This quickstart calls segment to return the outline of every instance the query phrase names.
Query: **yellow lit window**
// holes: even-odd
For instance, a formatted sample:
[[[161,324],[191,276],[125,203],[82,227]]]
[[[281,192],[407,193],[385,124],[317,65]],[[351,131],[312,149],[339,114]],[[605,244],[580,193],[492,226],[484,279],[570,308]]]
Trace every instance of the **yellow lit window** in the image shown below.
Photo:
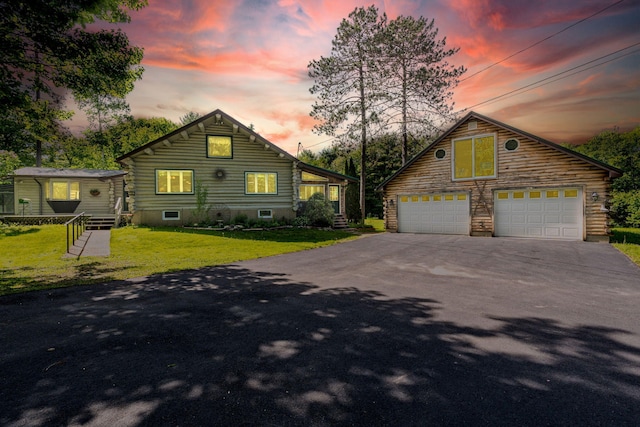
[[[417,196],[412,196],[411,199],[412,202],[417,202],[419,201],[419,197]]]
[[[193,171],[189,170],[156,170],[156,193],[165,194],[193,193]]]
[[[329,188],[329,200],[333,202],[335,202],[339,201],[340,193],[340,187],[337,185],[331,185]]]
[[[462,201],[467,200],[467,195],[465,194],[458,194],[457,196],[457,200],[461,200]]]
[[[441,195],[434,195],[433,197],[433,201],[441,201]]]
[[[277,173],[248,172],[245,173],[246,191],[247,194],[277,194]]]
[[[232,136],[217,136],[207,135],[207,157],[232,158]]]
[[[532,199],[539,199],[541,196],[541,192],[539,191],[530,191],[529,194],[529,198]]]
[[[325,194],[325,189],[324,185],[300,185],[299,190],[300,196],[300,200],[304,201],[308,200],[313,194],[318,193]]]
[[[422,201],[424,202],[428,202],[429,200],[429,196],[427,195],[423,195],[422,197]]]
[[[445,197],[445,201],[452,201],[454,200],[454,196],[451,194],[446,194]]]
[[[546,197],[549,198],[558,198],[559,194],[560,193],[556,190],[550,190],[546,191]]]
[[[504,200],[509,198],[509,194],[506,192],[498,192],[497,197],[500,200]]]
[[[408,196],[402,196],[401,198],[401,202],[405,203],[408,202]]]
[[[578,193],[577,190],[573,189],[569,190],[564,190],[564,197],[567,198],[576,198]]]
[[[325,177],[320,176],[307,172],[303,171],[301,175],[302,180],[305,181],[327,181],[329,180]]]
[[[456,179],[473,178],[473,139],[464,139],[460,140],[454,141],[454,178]]]
[[[474,155],[475,171],[474,177],[490,177],[495,175],[495,164],[494,160],[495,156],[495,145],[493,136],[485,136],[487,137],[476,138],[474,141],[475,157]]]
[[[524,192],[520,191],[517,191],[513,193],[513,198],[516,199],[523,199],[524,197]]]
[[[496,173],[495,135],[483,135],[475,137],[459,139],[453,141],[453,180],[495,177]]]
[[[80,200],[80,183],[76,181],[51,181],[47,187],[46,185],[46,195],[47,199],[52,200]]]

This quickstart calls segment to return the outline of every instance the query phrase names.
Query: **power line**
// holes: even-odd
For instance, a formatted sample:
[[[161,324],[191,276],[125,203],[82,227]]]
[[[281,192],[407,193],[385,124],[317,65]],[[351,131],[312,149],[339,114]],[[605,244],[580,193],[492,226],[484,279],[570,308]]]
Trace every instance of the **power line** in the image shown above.
[[[462,110],[461,112],[469,110],[475,107],[499,100],[503,98],[528,91],[533,89],[571,76],[619,59],[639,51],[638,49],[620,56],[601,63],[595,64],[590,67],[580,70],[565,76],[562,75],[586,66],[593,63],[640,45],[640,42],[639,42],[589,61],[581,64],[561,72],[513,90],[473,105]],[[560,76],[562,77],[551,81],[547,81]],[[542,82],[547,82],[542,85],[541,86]]]
[[[625,0],[620,0],[608,6],[591,15],[580,20],[545,38],[534,43],[533,44],[514,53],[501,60],[494,63],[460,80],[460,83],[477,75],[483,72],[512,58],[517,55],[526,51],[548,40],[589,19],[596,16],[605,11],[623,2]]]

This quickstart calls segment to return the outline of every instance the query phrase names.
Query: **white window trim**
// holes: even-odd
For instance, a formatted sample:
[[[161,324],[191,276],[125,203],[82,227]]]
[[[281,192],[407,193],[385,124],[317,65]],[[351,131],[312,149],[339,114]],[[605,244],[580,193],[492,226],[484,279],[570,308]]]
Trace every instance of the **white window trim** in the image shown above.
[[[245,195],[278,195],[278,172],[266,172],[250,171],[246,171],[245,174]],[[252,174],[259,175],[264,174],[266,180],[267,190],[269,190],[268,185],[268,175],[275,175],[275,189],[272,191],[268,191],[263,193],[259,192],[248,192],[248,174]],[[257,190],[257,180],[255,183],[255,187]]]
[[[155,193],[159,195],[180,195],[195,194],[195,174],[194,170],[190,169],[155,169]],[[182,176],[186,172],[190,172],[192,180],[192,189],[190,192],[184,191],[169,191],[163,192],[159,191],[159,172],[179,172]],[[183,184],[183,180],[181,176],[180,184],[181,188]],[[170,179],[167,184],[169,189]]]
[[[46,199],[52,201],[77,201],[81,200],[81,185],[80,181],[67,180],[61,179],[51,179],[47,184],[47,192]],[[53,189],[53,183],[65,183],[67,186],[67,194],[65,199],[55,199],[52,197],[54,192]],[[78,184],[78,197],[71,199],[71,186],[74,182]]]
[[[272,219],[273,217],[273,210],[271,209],[259,209],[257,212],[257,217],[260,219]],[[266,212],[268,212],[269,213],[265,215]]]
[[[493,179],[497,178],[498,170],[497,133],[493,132],[494,133],[488,133],[466,136],[452,139],[451,146],[451,173],[452,181],[470,181],[488,179]],[[482,176],[476,177],[476,176],[461,178],[455,178],[455,142],[461,140],[472,139],[472,147],[473,151],[472,158],[472,173],[475,174],[475,148],[474,143],[475,139],[486,137],[488,136],[492,136],[494,141],[494,174],[490,176]]]
[[[177,211],[162,211],[162,220],[172,221],[173,220],[180,220],[181,215],[179,210]],[[177,213],[177,216],[175,217],[167,217],[166,214],[168,213]]]

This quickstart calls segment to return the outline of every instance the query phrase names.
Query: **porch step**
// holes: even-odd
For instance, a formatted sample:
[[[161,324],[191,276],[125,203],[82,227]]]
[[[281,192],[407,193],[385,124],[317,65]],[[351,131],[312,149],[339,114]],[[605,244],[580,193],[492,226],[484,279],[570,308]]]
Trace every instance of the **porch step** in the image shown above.
[[[341,229],[348,228],[348,222],[344,215],[340,214],[336,214],[334,218],[334,221],[333,228],[337,229]]]
[[[109,230],[115,226],[115,215],[104,215],[102,216],[91,216],[91,217],[86,224],[85,228],[88,230]]]

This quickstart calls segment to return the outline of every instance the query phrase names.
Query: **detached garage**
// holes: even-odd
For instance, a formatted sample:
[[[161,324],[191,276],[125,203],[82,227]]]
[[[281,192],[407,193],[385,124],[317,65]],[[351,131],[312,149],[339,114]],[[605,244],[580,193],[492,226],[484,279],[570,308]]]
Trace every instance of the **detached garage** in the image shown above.
[[[430,193],[432,194],[404,195],[399,197],[398,210],[400,232],[444,234],[457,234],[468,235],[470,223],[469,208],[469,198],[467,193]]]
[[[508,190],[498,190],[494,192],[494,211],[495,235],[506,237],[529,237],[559,239],[582,240],[583,218],[583,201],[581,188],[551,188]]]
[[[472,111],[379,186],[384,198],[386,228],[390,231],[413,233],[456,234],[462,235],[608,241],[608,198],[612,179],[622,175],[620,170],[533,135]]]

